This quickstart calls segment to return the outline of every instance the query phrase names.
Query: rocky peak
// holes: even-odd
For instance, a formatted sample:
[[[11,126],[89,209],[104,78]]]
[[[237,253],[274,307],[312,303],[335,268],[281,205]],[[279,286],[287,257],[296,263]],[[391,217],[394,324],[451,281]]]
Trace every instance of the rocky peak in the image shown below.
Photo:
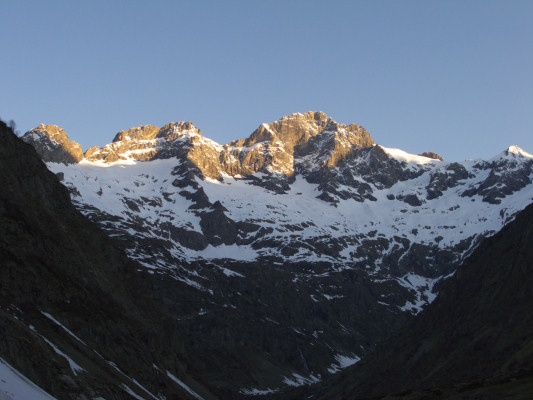
[[[41,123],[35,130],[45,133],[50,139],[54,140],[59,143],[61,143],[67,140],[68,140],[68,138],[64,130],[55,125],[46,125]]]
[[[292,148],[296,145],[305,143],[310,137],[314,136],[323,131],[328,127],[332,130],[338,124],[322,112],[308,112],[304,114],[297,113],[286,116],[272,123],[264,123],[247,138],[229,143],[235,147],[249,147],[260,142],[280,142],[288,148]]]
[[[130,159],[141,161],[175,157],[188,161],[186,169],[192,168],[194,174],[219,180],[223,174],[247,177],[259,171],[269,175],[276,174],[291,177],[294,173],[295,159],[301,157],[311,161],[313,165],[325,165],[333,167],[355,148],[369,147],[375,144],[365,129],[355,124],[347,125],[340,124],[321,112],[309,112],[289,115],[271,123],[264,123],[247,138],[235,141],[223,146],[203,137],[200,130],[190,122],[180,122],[170,123],[160,128],[150,125],[134,127],[126,131],[118,132],[112,143],[101,148],[92,148],[87,151],[86,158],[91,161],[101,160],[107,162]]]
[[[425,157],[442,161],[444,161],[444,160],[439,154],[432,152],[424,152],[420,154],[420,156]]]
[[[171,141],[188,134],[192,134],[201,135],[201,131],[190,122],[175,122],[167,124],[161,128],[151,125],[142,125],[137,127],[133,127],[126,131],[125,130],[118,132],[113,140],[113,143],[134,140],[134,141],[151,140],[162,138],[167,141]]]
[[[55,125],[47,125],[41,124],[37,127],[27,132],[22,138],[26,142],[34,146],[37,152],[45,162],[49,162],[70,164],[77,163],[83,159],[83,154],[81,145],[74,141],[70,141],[64,130]]]
[[[264,123],[247,138],[235,141],[229,144],[233,147],[250,147],[261,142],[280,143],[288,149],[291,149],[298,145],[302,145],[308,142],[310,138],[327,132],[336,133],[343,133],[347,136],[365,136],[365,132],[368,136],[363,139],[370,140],[372,146],[373,142],[369,136],[364,129],[355,124],[347,125],[339,124],[321,111],[317,112],[311,111],[304,114],[299,113],[291,114],[271,123]],[[353,144],[359,144],[360,140]]]
[[[113,140],[113,143],[118,142],[130,140],[151,140],[155,139],[160,130],[159,128],[152,125],[144,125],[137,127],[133,127],[126,131],[125,130],[118,132]]]
[[[139,161],[147,161],[158,158],[170,158],[178,155],[174,142],[178,139],[190,142],[194,136],[202,137],[201,131],[190,122],[176,122],[167,124],[161,128],[151,125],[143,125],[118,132],[114,138],[112,143],[104,146],[103,148],[93,147],[86,152],[85,157],[90,161],[96,161],[101,160],[105,162],[114,162],[120,160],[133,159]]]
[[[247,138],[232,142],[224,147],[224,152],[221,158],[223,163],[229,167],[225,170],[231,174],[249,175],[259,171],[266,173],[276,173],[292,176],[294,172],[294,167],[299,164],[305,168],[312,168],[326,164],[330,167],[334,166],[350,152],[356,148],[369,147],[375,144],[365,129],[354,124],[348,125],[339,124],[322,112],[311,112],[303,114],[297,113],[286,116],[272,123],[264,123]]]
[[[162,127],[159,132],[157,136],[159,138],[165,138],[168,142],[184,136],[198,136],[202,137],[201,130],[196,127],[193,123],[189,122],[176,122],[172,123],[169,123]]]

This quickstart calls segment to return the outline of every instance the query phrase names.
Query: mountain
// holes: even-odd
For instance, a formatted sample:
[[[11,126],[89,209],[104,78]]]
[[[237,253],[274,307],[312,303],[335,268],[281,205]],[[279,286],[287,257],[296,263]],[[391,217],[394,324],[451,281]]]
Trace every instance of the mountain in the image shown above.
[[[375,398],[398,393],[388,398],[407,399],[446,399],[459,398],[500,399],[504,398],[521,399],[530,399],[533,394],[533,259],[533,203],[497,234],[484,240],[450,280],[444,284],[435,301],[416,317],[352,369],[345,371],[341,379],[335,382],[319,396],[312,398],[333,399]]]
[[[172,315],[166,312],[164,306],[155,300],[143,276],[142,267],[112,245],[105,234],[78,211],[71,203],[68,191],[46,167],[32,147],[18,139],[4,123],[0,122],[0,262],[0,374],[0,399],[49,397],[48,393],[58,399],[132,399],[165,397],[169,399],[219,398],[198,377],[188,361],[195,354],[188,349]]]
[[[155,297],[176,320],[185,342],[198,356],[190,360],[192,368],[221,394],[231,399],[262,394],[274,394],[322,380],[359,361],[380,341],[431,302],[442,284],[485,237],[496,233],[533,199],[533,157],[514,145],[490,160],[471,160],[460,163],[443,161],[435,152],[419,156],[377,145],[364,128],[354,124],[342,125],[320,112],[290,115],[260,126],[248,137],[222,146],[204,137],[191,122],[170,123],[160,128],[146,125],[119,132],[110,145],[88,149],[79,163],[52,160],[41,145],[55,139],[43,129],[32,142],[48,167],[66,185],[77,208],[106,231],[112,241],[140,264]],[[38,133],[33,129],[22,138],[27,141]]]

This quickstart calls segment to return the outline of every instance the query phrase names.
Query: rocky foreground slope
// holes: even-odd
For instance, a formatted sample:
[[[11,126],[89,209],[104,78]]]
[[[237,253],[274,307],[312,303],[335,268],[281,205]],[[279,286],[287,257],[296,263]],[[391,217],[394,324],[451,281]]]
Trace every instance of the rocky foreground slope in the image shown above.
[[[376,145],[366,130],[358,125],[341,125],[321,112],[294,114],[261,126],[248,137],[222,146],[206,138],[189,122],[172,123],[163,127],[143,126],[120,132],[109,146],[88,149],[80,161],[73,160],[72,149],[76,147],[65,135],[57,139],[58,128],[42,125],[22,137],[33,145],[49,167],[71,191],[71,197],[78,209],[106,230],[116,244],[120,246],[148,272],[153,292],[175,317],[187,344],[198,354],[191,364],[205,379],[232,398],[278,393],[294,386],[310,384],[355,363],[395,327],[402,324],[434,298],[442,279],[450,275],[483,238],[499,230],[533,199],[533,157],[514,145],[489,161],[446,162],[433,152],[418,156]],[[185,283],[194,293],[176,289]]]
[[[304,394],[300,393],[300,398],[319,398],[324,400],[373,398],[422,399],[531,399],[533,395],[533,259],[533,203],[517,215],[516,219],[491,238],[486,238],[443,287],[435,301],[425,310],[382,344],[358,365],[346,371],[336,380]]]
[[[187,361],[196,355],[187,348],[174,319],[153,297],[150,287],[139,271],[141,266],[113,247],[102,231],[77,211],[71,203],[68,192],[42,162],[32,147],[23,142],[0,120],[0,296],[0,399],[51,399],[49,395],[32,386],[28,379],[57,399],[157,399],[163,396],[169,399],[217,399],[210,388],[204,384]],[[24,380],[14,370],[24,375]]]

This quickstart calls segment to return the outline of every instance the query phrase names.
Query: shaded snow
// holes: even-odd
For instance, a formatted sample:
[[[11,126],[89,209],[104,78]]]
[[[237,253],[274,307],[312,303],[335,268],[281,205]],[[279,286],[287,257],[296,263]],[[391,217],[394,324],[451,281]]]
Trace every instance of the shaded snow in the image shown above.
[[[228,210],[224,213],[236,223],[247,222],[255,225],[260,229],[249,234],[248,238],[261,231],[260,238],[246,245],[211,245],[200,251],[192,250],[171,240],[171,233],[161,226],[174,226],[186,231],[202,233],[200,218],[196,211],[188,209],[194,203],[178,193],[184,189],[172,186],[172,182],[178,178],[170,172],[182,162],[175,158],[142,162],[129,159],[111,163],[83,161],[78,165],[47,164],[53,172],[63,172],[65,185],[78,191],[81,196],[73,195],[73,200],[89,215],[95,212],[91,207],[118,218],[107,224],[131,235],[148,239],[164,240],[169,246],[169,259],[150,253],[142,248],[128,248],[126,253],[150,270],[175,270],[176,278],[200,290],[207,291],[188,271],[176,270],[179,260],[206,260],[229,259],[243,261],[252,261],[267,257],[275,257],[286,262],[328,262],[334,265],[333,269],[366,268],[369,272],[379,270],[383,261],[393,250],[395,242],[389,242],[381,252],[383,256],[375,260],[357,252],[362,242],[354,239],[362,236],[389,239],[395,237],[408,240],[412,244],[435,245],[443,249],[458,245],[461,241],[500,230],[513,215],[533,200],[533,194],[531,185],[502,199],[501,205],[483,202],[481,196],[463,197],[464,190],[479,185],[489,177],[490,169],[479,168],[479,161],[466,161],[462,164],[471,175],[457,186],[447,189],[438,198],[426,200],[427,189],[433,173],[450,174],[447,168],[450,163],[410,154],[397,149],[383,148],[389,156],[407,164],[407,168],[421,171],[421,175],[407,181],[400,181],[389,188],[379,188],[371,184],[372,194],[377,201],[339,200],[336,206],[317,198],[321,193],[319,186],[308,182],[298,174],[286,194],[279,194],[252,184],[246,179],[224,175],[222,180],[196,178],[197,183],[213,203],[218,200]],[[424,291],[417,300],[404,306],[402,310],[420,310],[422,306],[433,298],[432,293],[424,289],[425,283],[412,288]],[[513,145],[499,157],[527,158],[532,156]],[[398,199],[415,194],[422,202],[422,206],[414,207]],[[340,247],[338,256],[324,251],[335,241]],[[222,268],[222,272],[228,276],[241,277],[238,273]],[[281,250],[291,244],[294,250],[289,255]],[[338,189],[348,192],[356,190],[342,185]],[[256,172],[255,177],[261,179],[265,174]],[[209,142],[210,146],[220,146]],[[184,188],[190,192],[195,189]]]
[[[401,285],[409,289],[413,289],[416,294],[416,300],[412,302],[408,301],[400,308],[403,311],[410,311],[414,314],[420,313],[424,306],[430,303],[435,299],[437,294],[432,292],[434,284],[440,279],[432,279],[413,274],[408,274],[396,280]]]
[[[70,335],[83,344],[86,345],[86,343],[84,342],[67,328],[62,324],[54,318],[48,313],[41,311],[42,314],[51,320],[56,324],[62,328]]]
[[[167,372],[167,376],[180,386],[188,393],[195,398],[199,400],[203,400],[203,398],[195,392],[188,386],[183,382],[168,371]]]
[[[433,243],[438,236],[440,248],[454,246],[462,240],[481,233],[498,231],[508,221],[499,215],[502,209],[507,217],[522,209],[533,197],[530,187],[507,196],[499,206],[481,201],[480,197],[461,197],[462,192],[471,185],[478,185],[487,178],[489,170],[473,170],[474,161],[462,164],[474,175],[458,186],[447,190],[438,198],[423,202],[420,207],[413,207],[399,200],[388,200],[387,196],[402,197],[414,193],[424,201],[431,174],[437,171],[444,172],[449,163],[409,154],[397,149],[383,148],[390,156],[408,163],[429,168],[418,178],[399,182],[387,189],[373,188],[373,195],[378,201],[358,202],[340,199],[336,207],[317,198],[320,192],[318,185],[309,183],[299,175],[286,194],[281,195],[251,184],[246,180],[225,175],[222,182],[211,179],[197,181],[212,202],[219,200],[227,210],[227,216],[236,222],[251,222],[271,232],[266,234],[262,240],[273,239],[275,243],[293,242],[300,243],[316,240],[328,243],[331,238],[348,238],[376,231],[386,237],[399,236],[415,243]],[[176,178],[170,172],[181,161],[174,159],[140,162],[129,159],[111,163],[83,161],[78,165],[47,164],[52,171],[65,173],[65,184],[78,190],[82,197],[74,197],[74,201],[92,206],[103,212],[119,216],[125,231],[150,238],[168,239],[170,234],[157,228],[165,222],[184,229],[201,233],[200,218],[189,208],[193,203],[177,193],[181,190],[171,185]],[[228,258],[244,261],[251,261],[263,256],[282,256],[278,248],[253,249],[251,245],[243,246],[231,245],[209,246],[200,252],[177,245],[171,250],[179,257],[190,259],[217,259]],[[294,255],[282,257],[288,261],[326,261],[341,263],[361,263],[365,260],[352,257],[359,245],[345,243],[338,257],[332,257],[302,245]],[[137,232],[127,225],[141,218],[148,231]],[[523,150],[511,146],[509,153],[527,156]],[[131,209],[128,204],[143,197],[146,201],[135,204],[138,209]],[[353,190],[348,187],[340,187],[348,191]],[[257,173],[258,179],[264,174]]]
[[[296,373],[294,373],[289,377],[284,377],[283,382],[285,384],[289,386],[296,387],[305,385],[309,385],[321,381],[320,376],[316,376],[312,374],[306,377]]]
[[[47,393],[19,372],[4,360],[0,357],[0,400],[54,400],[56,399]]]
[[[259,396],[271,394],[278,392],[280,390],[267,388],[262,390],[254,388],[255,389],[248,389],[244,388],[240,390],[241,395],[242,394],[255,396]]]
[[[250,246],[242,245],[240,246],[236,244],[230,245],[223,245],[215,246],[209,245],[206,249],[199,251],[187,251],[188,254],[198,257],[206,259],[222,259],[227,258],[235,260],[246,261],[253,261],[258,255],[257,251]],[[232,275],[241,275],[236,273],[232,273]]]
[[[147,400],[145,399],[134,392],[131,388],[124,384],[121,384],[120,387],[126,392],[133,397],[138,400]]]
[[[60,350],[55,344],[39,333],[37,331],[33,325],[30,325],[29,328],[42,338],[55,352],[67,360],[72,371],[74,375],[78,375],[78,373],[82,372],[86,372],[86,370],[79,365],[69,356]]]
[[[338,354],[334,356],[336,363],[331,364],[329,368],[328,367],[328,371],[332,374],[339,372],[341,370],[357,363],[361,358],[353,354],[351,355],[353,356],[349,356]]]
[[[157,397],[149,391],[136,380],[130,377],[120,370],[116,364],[114,362],[106,360],[99,354],[95,352],[101,358],[105,361],[114,369],[134,384],[145,393],[150,397],[155,400],[159,400],[159,398]],[[142,398],[136,394],[132,394],[133,393],[134,393],[127,385],[123,384],[122,386],[124,390],[138,398]]]

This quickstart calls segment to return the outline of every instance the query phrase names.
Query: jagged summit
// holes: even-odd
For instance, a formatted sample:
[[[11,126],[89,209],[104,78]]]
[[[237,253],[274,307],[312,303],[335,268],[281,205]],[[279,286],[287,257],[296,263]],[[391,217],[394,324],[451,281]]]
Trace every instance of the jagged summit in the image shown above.
[[[112,142],[114,143],[117,142],[129,140],[151,140],[155,138],[159,132],[159,128],[155,126],[151,125],[142,125],[140,126],[131,128],[127,131],[124,130],[117,133]]]
[[[64,130],[55,125],[48,125],[40,124],[39,126],[27,132],[22,138],[26,142],[33,145],[36,149],[39,155],[44,161],[69,164],[78,163],[83,159],[83,154],[81,145],[74,141],[70,141]]]
[[[177,151],[172,150],[177,147],[178,142],[191,142],[195,136],[202,138],[201,131],[190,122],[176,122],[174,123],[169,123],[160,128],[150,125],[145,125],[131,128],[127,131],[121,131],[117,133],[112,143],[106,145],[101,148],[97,147],[92,147],[86,151],[85,158],[89,161],[102,161],[107,163],[130,159],[138,161],[148,161],[153,159],[168,158],[174,157],[178,155]]]
[[[182,186],[193,185],[194,178],[222,180],[226,177],[244,178],[252,184],[261,186],[277,193],[287,193],[297,174],[320,188],[319,198],[333,204],[349,198],[359,201],[376,200],[375,189],[389,188],[399,182],[416,178],[431,169],[436,169],[427,188],[428,199],[438,198],[444,189],[469,176],[469,172],[461,164],[444,162],[438,154],[430,152],[417,156],[400,150],[377,145],[365,129],[357,124],[341,125],[321,111],[291,114],[271,123],[263,123],[248,137],[222,145],[202,136],[201,131],[190,122],[172,122],[160,128],[152,125],[144,125],[118,132],[111,143],[101,147],[91,147],[82,156],[80,144],[70,141],[63,130],[55,126],[40,126],[24,135],[23,139],[34,145],[44,161],[68,163],[89,162],[106,165],[117,162],[129,163],[162,159],[176,159],[180,161],[172,171]],[[482,192],[486,201],[497,202],[508,192],[514,192],[530,182],[526,172],[529,166],[518,162],[530,160],[532,156],[516,146],[512,146],[489,161],[479,161],[476,165],[481,169],[496,168],[483,187],[466,189],[462,195],[468,197]],[[424,193],[400,195],[408,204],[419,206],[423,203]],[[497,190],[493,182],[500,182],[501,188]],[[507,160],[516,163],[507,165]]]
[[[373,141],[368,133],[365,129],[355,124],[347,125],[338,123],[321,111],[316,112],[311,111],[304,114],[298,113],[291,114],[271,123],[264,123],[247,138],[231,142],[232,147],[250,147],[260,142],[270,142],[274,143],[278,142],[289,148],[293,148],[298,145],[302,145],[308,142],[310,138],[326,132],[337,132],[346,136],[356,145],[360,147],[368,147],[372,145]]]
[[[326,165],[330,167],[334,166],[350,152],[354,149],[373,146],[374,142],[366,130],[354,124],[348,125],[339,124],[322,112],[315,112],[311,111],[304,114],[297,113],[289,115],[271,123],[263,123],[247,138],[231,142],[225,146],[222,156],[222,162],[228,166],[225,170],[231,175],[250,175],[258,172],[283,174],[287,176],[294,176],[295,166],[301,164],[313,164],[313,167]]]
[[[125,130],[118,132],[113,140],[113,143],[122,141],[135,140],[151,140],[159,138],[163,138],[167,140],[174,140],[185,132],[193,132],[201,136],[201,131],[190,122],[177,122],[173,123],[169,123],[161,128],[151,125],[142,125],[137,127],[133,127],[126,131]]]
[[[194,178],[222,180],[226,177],[241,178],[277,193],[287,193],[297,174],[320,188],[319,198],[333,204],[349,198],[359,201],[376,200],[375,189],[389,188],[399,182],[413,179],[431,169],[435,169],[427,189],[427,199],[439,198],[444,189],[471,175],[462,164],[445,162],[438,154],[431,152],[414,155],[398,149],[387,148],[376,144],[364,128],[355,124],[340,124],[321,111],[290,114],[270,123],[263,123],[248,137],[222,145],[202,136],[200,129],[190,122],[177,122],[169,123],[160,128],[152,125],[142,125],[118,132],[111,143],[101,147],[90,147],[83,156],[80,145],[68,139],[66,132],[54,125],[41,125],[25,134],[23,139],[33,145],[45,162],[70,163],[89,162],[106,165],[117,162],[131,162],[165,159],[181,160],[172,170],[182,186],[193,185]],[[516,146],[512,146],[489,161],[476,161],[476,167],[494,170],[482,187],[466,189],[462,195],[469,197],[477,193],[483,195],[485,201],[498,202],[506,195],[528,185],[527,171],[530,165],[520,162],[531,160],[533,156]],[[419,206],[423,203],[424,193],[400,195],[408,204]]]

